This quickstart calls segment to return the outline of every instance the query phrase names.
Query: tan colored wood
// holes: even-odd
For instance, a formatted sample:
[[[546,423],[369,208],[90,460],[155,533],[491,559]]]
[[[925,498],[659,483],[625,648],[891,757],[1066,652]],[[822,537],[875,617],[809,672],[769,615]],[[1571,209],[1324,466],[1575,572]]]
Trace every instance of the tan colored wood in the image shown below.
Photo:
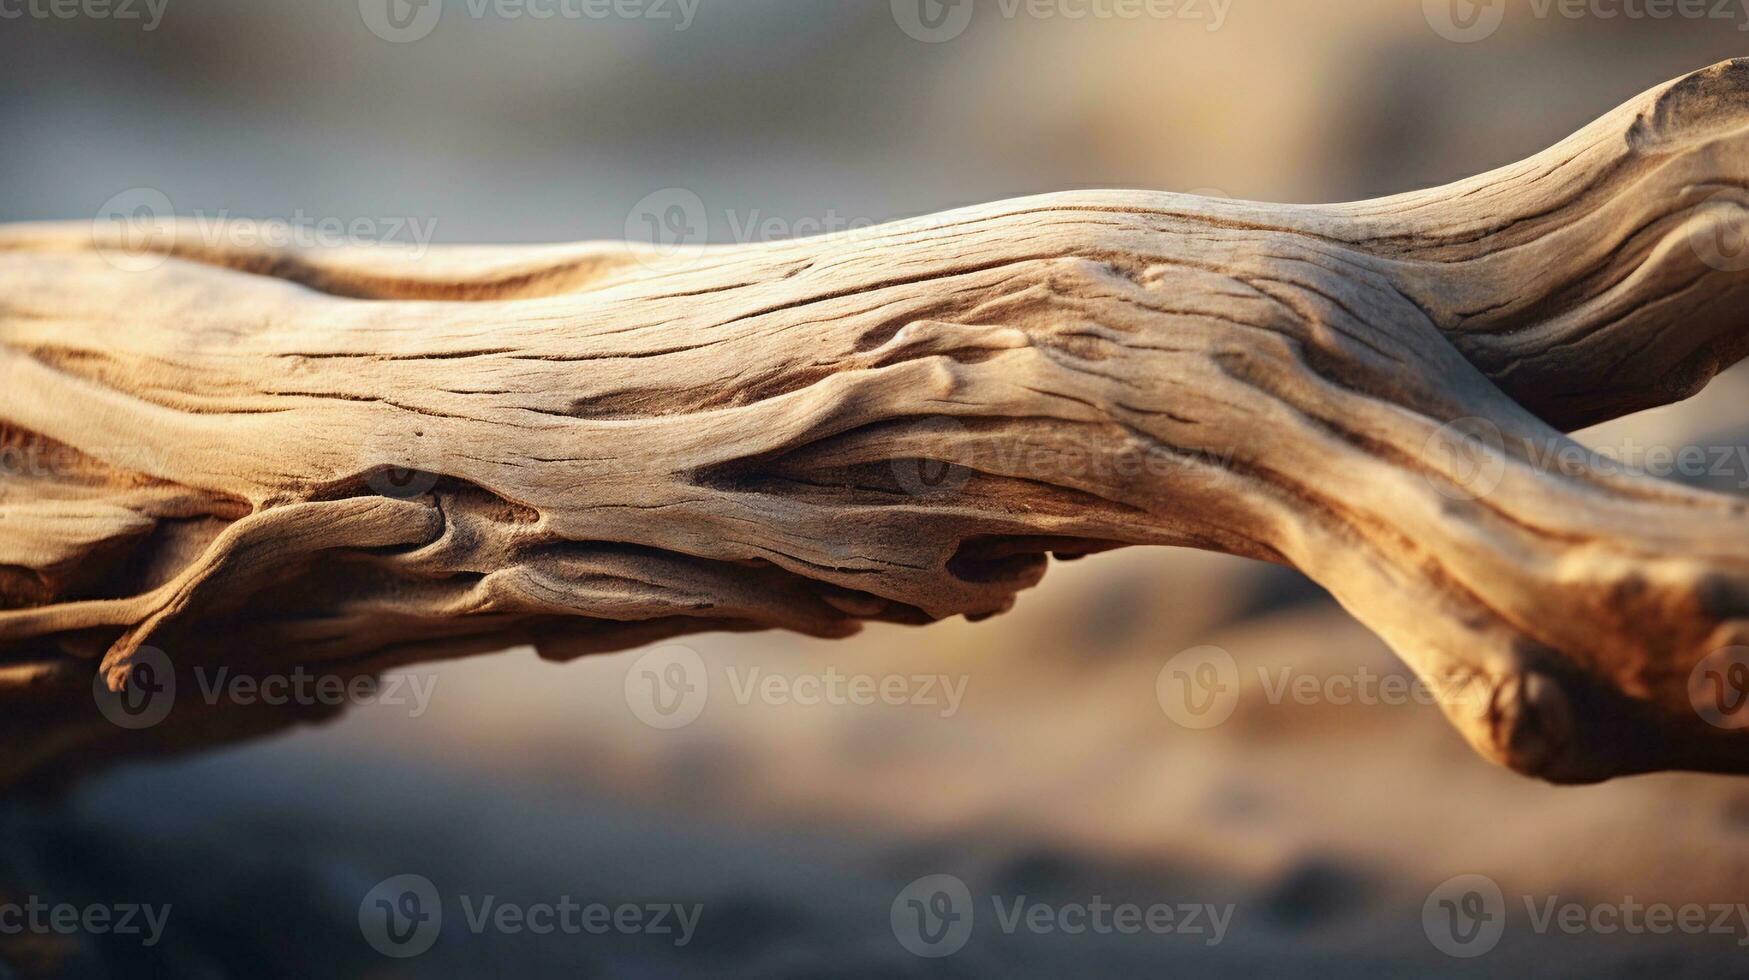
[[[1450,187],[1352,205],[1289,207],[1130,191],[1075,192],[1012,200],[820,239],[666,252],[620,245],[299,251],[212,244],[191,225],[155,225],[143,249],[111,225],[21,225],[0,229],[0,431],[15,463],[0,475],[0,682],[7,778],[66,762],[274,727],[293,714],[182,718],[146,734],[115,731],[89,709],[93,671],[119,689],[149,647],[176,664],[357,672],[528,642],[561,659],[695,631],[777,628],[836,638],[871,620],[913,623],[1002,612],[1060,556],[1144,543],[1205,548],[1296,566],[1324,586],[1445,695],[1447,715],[1484,755],[1525,772],[1565,782],[1675,767],[1749,773],[1749,737],[1700,716],[1690,686],[1703,659],[1749,640],[1749,504],[1611,472],[1555,472],[1535,462],[1570,429],[1685,397],[1749,351],[1749,257],[1734,252],[1749,200],[1749,62],[1727,62],[1651,91],[1541,155]]]

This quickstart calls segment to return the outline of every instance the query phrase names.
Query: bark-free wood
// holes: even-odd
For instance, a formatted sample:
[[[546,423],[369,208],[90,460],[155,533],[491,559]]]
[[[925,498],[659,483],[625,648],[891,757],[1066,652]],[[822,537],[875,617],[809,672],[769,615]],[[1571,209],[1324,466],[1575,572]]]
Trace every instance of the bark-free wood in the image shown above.
[[[1319,582],[1447,696],[1446,713],[1487,757],[1562,782],[1674,767],[1749,773],[1749,738],[1701,719],[1689,683],[1703,657],[1749,639],[1749,509],[1744,501],[1604,472],[1559,473],[1534,464],[1572,428],[1687,396],[1749,351],[1749,257],[1734,252],[1749,200],[1749,62],[1729,62],[1653,90],[1542,155],[1451,187],[1364,203],[1322,207],[1266,205],[1141,192],[1075,192],[1009,201],[822,239],[666,252],[617,245],[295,252],[212,244],[191,225],[155,227],[145,263],[105,224],[0,229],[0,432],[19,464],[0,474],[0,679],[9,777],[55,762],[282,725],[291,711],[218,719],[193,707],[149,734],[116,732],[89,710],[93,671],[120,688],[147,646],[177,664],[359,672],[530,641],[560,659],[694,631],[779,628],[834,638],[870,620],[912,623],[1001,612],[1059,556],[1139,543],[1193,546],[1294,565]]]

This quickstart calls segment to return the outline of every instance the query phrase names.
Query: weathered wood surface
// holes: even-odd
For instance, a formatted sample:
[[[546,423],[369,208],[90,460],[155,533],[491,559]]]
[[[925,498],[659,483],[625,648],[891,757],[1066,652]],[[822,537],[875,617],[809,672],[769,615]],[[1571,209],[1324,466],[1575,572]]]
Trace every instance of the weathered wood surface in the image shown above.
[[[116,731],[90,708],[93,673],[120,689],[148,646],[175,662],[282,671],[298,663],[348,674],[528,642],[561,659],[695,631],[778,628],[835,638],[871,620],[913,623],[1001,612],[1059,556],[1137,544],[1189,545],[1293,565],[1323,585],[1444,693],[1449,717],[1483,754],[1522,771],[1563,782],[1675,767],[1749,773],[1749,737],[1696,712],[1691,684],[1703,659],[1749,640],[1749,502],[1623,474],[1549,472],[1526,448],[1568,444],[1560,432],[1686,397],[1749,352],[1749,254],[1737,255],[1749,210],[1749,62],[1729,62],[1657,88],[1537,157],[1449,187],[1357,204],[1289,207],[1120,190],[1017,199],[820,239],[663,252],[620,245],[306,251],[210,246],[185,226],[165,225],[124,253],[123,229],[86,223],[0,227],[0,437],[19,461],[0,474],[0,763],[8,780],[44,767],[272,727],[294,716],[189,711],[148,733]]]

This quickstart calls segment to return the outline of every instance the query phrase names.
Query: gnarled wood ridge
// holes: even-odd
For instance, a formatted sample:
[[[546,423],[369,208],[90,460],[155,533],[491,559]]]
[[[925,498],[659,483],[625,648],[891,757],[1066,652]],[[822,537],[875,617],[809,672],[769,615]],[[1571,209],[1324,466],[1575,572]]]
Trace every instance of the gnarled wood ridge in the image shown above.
[[[1344,206],[1267,205],[1142,192],[1074,192],[1008,201],[821,239],[669,251],[625,246],[284,250],[216,243],[185,225],[20,225],[0,235],[0,650],[0,780],[285,725],[306,709],[246,712],[184,699],[162,725],[131,732],[103,719],[92,686],[127,694],[144,664],[284,672],[296,665],[348,676],[530,641],[555,660],[695,631],[779,628],[836,638],[871,620],[914,624],[1001,612],[1060,557],[1140,543],[1198,547],[1292,565],[1322,584],[1445,695],[1449,718],[1486,757],[1553,781],[1585,781],[1666,768],[1748,773],[1749,503],[1603,467],[1550,469],[1544,447],[1585,454],[1561,432],[1686,397],[1749,351],[1749,60],[1719,65],[1653,90],[1533,159],[1441,189]]]

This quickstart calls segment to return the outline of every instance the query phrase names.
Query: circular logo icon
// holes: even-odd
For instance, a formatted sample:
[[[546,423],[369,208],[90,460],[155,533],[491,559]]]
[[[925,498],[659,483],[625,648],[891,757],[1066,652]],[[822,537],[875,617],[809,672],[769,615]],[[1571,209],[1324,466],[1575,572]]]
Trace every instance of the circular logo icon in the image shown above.
[[[1472,43],[1482,41],[1493,35],[1503,23],[1506,10],[1506,0],[1423,0],[1424,14],[1428,23],[1442,38],[1457,43]]]
[[[441,18],[443,0],[358,0],[360,14],[370,31],[383,40],[393,43],[409,43],[423,39],[432,33]]]
[[[624,692],[628,706],[639,720],[654,728],[667,730],[688,726],[701,715],[708,699],[709,677],[703,658],[691,648],[680,645],[665,645],[648,650],[634,661],[624,680]]]
[[[92,242],[97,252],[113,267],[125,272],[143,272],[159,266],[168,260],[175,239],[174,208],[167,195],[155,188],[133,188],[115,195],[102,204],[93,221]]]
[[[1430,942],[1443,953],[1456,958],[1472,958],[1486,954],[1499,943],[1505,928],[1505,899],[1498,884],[1486,875],[1470,874],[1453,877],[1442,883],[1430,893],[1423,906],[1423,928]]]
[[[926,456],[909,456],[893,459],[892,466],[899,488],[913,496],[932,496],[956,492],[964,487],[973,474],[973,470],[964,465]],[[941,455],[946,455],[966,434],[966,427],[953,417],[939,416],[926,419],[907,431],[925,436],[930,446],[941,446]]]
[[[1696,665],[1690,676],[1689,691],[1691,702],[1697,713],[1710,724],[1728,730],[1749,729],[1749,646],[1730,646],[1715,651]]]
[[[93,683],[93,695],[99,711],[111,722],[119,727],[132,730],[147,729],[160,723],[170,714],[176,698],[176,677],[173,664],[165,652],[155,647],[143,646],[135,651],[125,680],[119,690],[112,691],[103,672],[96,673]]]
[[[369,489],[380,496],[401,500],[417,499],[432,491],[439,479],[435,464],[425,457],[436,455],[423,436],[415,431],[397,434],[380,434],[368,441],[361,454],[361,463],[366,472],[366,483]]]
[[[891,0],[892,15],[896,23],[907,36],[924,43],[939,43],[952,40],[962,34],[970,24],[974,8],[974,0]]]
[[[1195,730],[1209,729],[1224,723],[1236,709],[1239,698],[1239,674],[1236,661],[1226,650],[1217,646],[1199,646],[1182,651],[1164,665],[1157,676],[1156,695],[1161,708],[1170,719],[1182,727]]]
[[[935,874],[916,879],[899,892],[891,905],[890,922],[895,937],[906,950],[920,957],[935,958],[950,956],[963,948],[970,939],[974,922],[973,900],[969,888],[960,878],[948,874]]]
[[[1749,209],[1720,193],[1701,204],[1688,224],[1688,241],[1695,254],[1708,266],[1718,271],[1739,272],[1749,268]]]
[[[426,952],[437,941],[442,925],[442,904],[435,885],[426,877],[415,874],[401,874],[380,882],[365,895],[359,906],[358,923],[365,941],[383,955],[394,958],[409,958]]]
[[[709,238],[709,220],[704,202],[698,194],[686,188],[670,187],[647,194],[629,211],[624,225],[625,239],[628,243],[651,246],[650,250],[639,248],[636,253],[640,258],[652,258],[666,262],[682,256],[692,247],[705,244]]]
[[[1507,467],[1504,436],[1496,424],[1486,418],[1466,417],[1443,425],[1430,436],[1424,448],[1425,457],[1434,461],[1444,461],[1447,480],[1428,479],[1442,495],[1459,500],[1474,500],[1492,493],[1504,478]]]
[[[217,321],[209,320],[192,325],[186,334],[188,348],[191,352],[204,355],[223,354],[233,351],[238,346],[241,336]]]

